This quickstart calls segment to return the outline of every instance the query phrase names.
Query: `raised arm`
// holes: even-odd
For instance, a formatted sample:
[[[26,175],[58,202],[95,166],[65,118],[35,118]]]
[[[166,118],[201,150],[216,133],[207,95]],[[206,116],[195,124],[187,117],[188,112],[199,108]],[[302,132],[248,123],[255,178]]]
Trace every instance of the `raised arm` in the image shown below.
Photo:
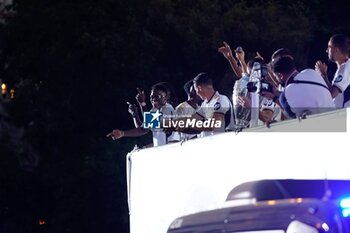
[[[135,126],[135,128],[137,128],[142,126],[142,122],[138,113],[138,112],[137,108],[135,104],[132,104],[128,102],[126,102],[128,105],[128,111],[131,115]]]
[[[222,43],[225,45],[219,48],[218,47],[218,51],[223,54],[223,55],[229,62],[231,66],[231,67],[235,74],[239,79],[242,78],[242,70],[238,65],[236,60],[233,56],[232,51],[229,45],[225,42]]]
[[[235,51],[236,56],[241,65],[241,71],[247,74],[249,73],[247,67],[247,65],[245,59],[245,51],[240,47],[238,47]]]
[[[144,112],[148,111],[147,106],[145,100],[146,99],[145,96],[144,91],[138,88],[136,88],[138,92],[138,93],[135,97],[137,101],[138,102],[140,107],[141,112],[142,116]]]

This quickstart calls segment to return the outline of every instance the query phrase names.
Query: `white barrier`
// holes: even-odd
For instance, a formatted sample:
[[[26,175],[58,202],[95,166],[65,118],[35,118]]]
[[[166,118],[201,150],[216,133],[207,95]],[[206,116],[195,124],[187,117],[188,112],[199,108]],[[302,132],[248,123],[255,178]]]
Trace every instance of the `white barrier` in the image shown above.
[[[312,117],[303,121],[294,120],[273,125],[270,129],[263,127],[248,130],[237,134],[233,132],[187,141],[182,144],[178,143],[130,152],[127,160],[128,192],[130,216],[130,233],[165,233],[171,222],[177,217],[200,211],[217,208],[222,206],[230,190],[235,186],[246,181],[264,179],[322,179],[326,177],[330,179],[350,179],[348,147],[350,142],[348,121],[349,115],[348,109],[341,110]],[[288,133],[284,131],[294,131],[299,128],[308,131],[329,131],[325,133],[315,132],[301,133]],[[275,133],[260,133],[261,131],[273,132]]]

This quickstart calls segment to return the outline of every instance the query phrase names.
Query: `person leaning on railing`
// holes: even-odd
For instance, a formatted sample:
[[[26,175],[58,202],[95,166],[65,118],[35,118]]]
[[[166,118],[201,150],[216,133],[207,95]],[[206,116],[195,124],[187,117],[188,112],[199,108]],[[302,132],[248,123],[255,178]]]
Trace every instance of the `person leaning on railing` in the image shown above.
[[[290,118],[300,117],[306,115],[319,113],[335,109],[334,106],[331,94],[325,82],[315,70],[311,69],[306,69],[298,72],[295,65],[294,60],[291,56],[282,56],[275,59],[271,64],[273,74],[279,82],[285,89],[280,93],[274,86],[271,92],[263,92],[262,95],[272,100],[280,105]]]

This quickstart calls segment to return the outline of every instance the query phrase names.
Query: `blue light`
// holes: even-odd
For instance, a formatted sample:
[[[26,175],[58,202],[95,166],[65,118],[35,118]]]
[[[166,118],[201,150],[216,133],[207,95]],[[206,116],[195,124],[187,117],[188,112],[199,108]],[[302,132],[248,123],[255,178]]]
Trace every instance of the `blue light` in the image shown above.
[[[349,208],[347,209],[343,209],[342,212],[343,217],[349,217],[350,215],[350,209]]]
[[[342,207],[342,213],[343,217],[350,217],[350,197],[345,198],[341,199],[340,204],[341,209]]]
[[[350,208],[350,197],[345,198],[341,199],[340,203],[340,207],[343,208]]]

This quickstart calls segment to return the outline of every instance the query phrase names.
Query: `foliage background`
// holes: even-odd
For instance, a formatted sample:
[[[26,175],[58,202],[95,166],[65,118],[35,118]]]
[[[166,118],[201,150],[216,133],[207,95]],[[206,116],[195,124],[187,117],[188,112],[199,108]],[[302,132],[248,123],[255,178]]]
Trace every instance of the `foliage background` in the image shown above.
[[[258,0],[254,1],[232,0],[221,1],[215,0],[99,0],[54,1],[50,0],[17,0],[0,13],[0,78],[17,92],[13,101],[0,101],[0,127],[0,232],[8,233],[17,232],[129,232],[126,190],[125,155],[137,144],[141,147],[150,141],[150,135],[140,138],[122,139],[117,142],[110,141],[104,136],[114,128],[132,128],[132,121],[127,111],[126,101],[135,102],[136,87],[144,89],[149,96],[149,88],[154,82],[165,81],[172,83],[180,101],[184,100],[183,84],[198,73],[205,71],[214,78],[217,89],[229,96],[235,79],[227,62],[216,50],[225,40],[233,47],[240,45],[245,49],[247,58],[252,58],[258,50],[267,60],[277,48],[286,47],[292,51],[300,68],[313,67],[317,59],[328,60],[325,52],[329,37],[334,33],[350,34],[347,9],[342,1],[314,0]]]

